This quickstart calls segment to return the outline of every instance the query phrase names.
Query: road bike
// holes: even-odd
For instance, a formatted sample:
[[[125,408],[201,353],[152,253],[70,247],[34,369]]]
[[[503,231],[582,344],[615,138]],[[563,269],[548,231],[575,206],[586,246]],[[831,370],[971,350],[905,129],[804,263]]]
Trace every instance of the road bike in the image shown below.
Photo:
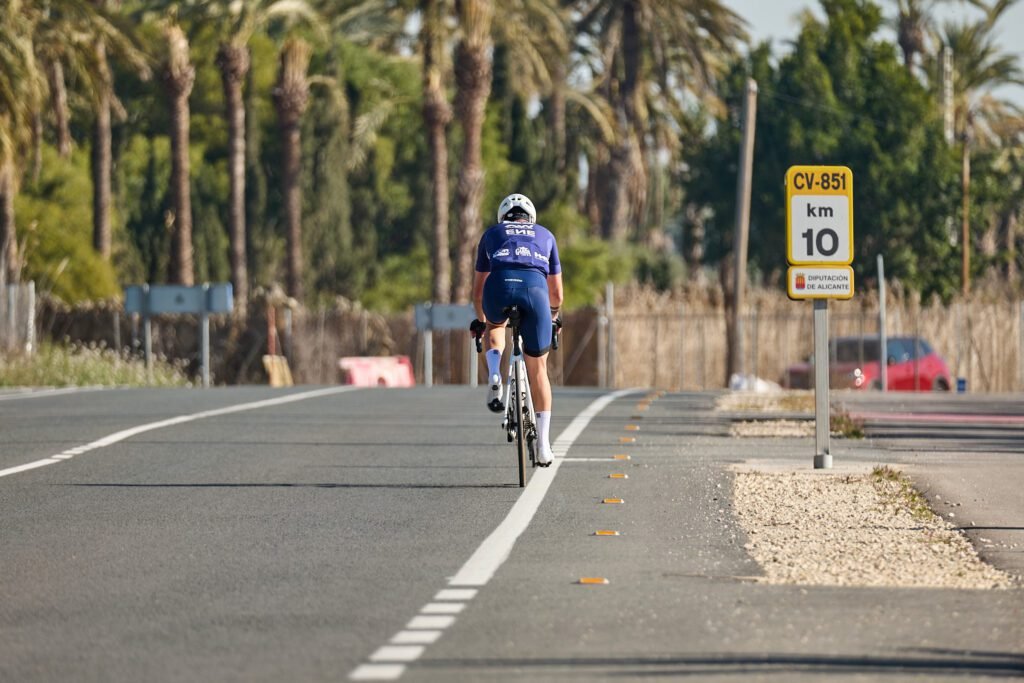
[[[531,467],[546,466],[539,463],[537,459],[537,435],[534,405],[521,344],[520,329],[522,314],[516,304],[503,310],[508,317],[513,346],[504,390],[503,403],[505,410],[501,428],[505,432],[509,443],[515,442],[519,477],[519,486],[524,488],[526,479],[526,464],[528,459]],[[553,325],[552,348],[558,349],[561,324],[561,320],[556,320]],[[478,353],[482,351],[482,332],[475,334],[476,345]]]

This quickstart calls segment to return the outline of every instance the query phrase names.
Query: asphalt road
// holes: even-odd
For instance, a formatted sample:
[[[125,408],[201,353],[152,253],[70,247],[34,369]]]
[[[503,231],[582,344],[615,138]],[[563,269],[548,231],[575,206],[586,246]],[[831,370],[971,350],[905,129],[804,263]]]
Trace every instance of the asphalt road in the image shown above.
[[[225,408],[312,391],[243,388],[210,390],[111,390],[0,399],[0,681],[327,681],[359,676],[399,676],[402,681],[707,679],[722,680],[950,680],[1024,677],[1024,591],[951,591],[761,586],[749,578],[758,574],[730,511],[730,461],[793,456],[793,440],[729,440],[726,419],[710,411],[713,396],[685,394],[662,397],[638,413],[638,394],[613,400],[584,425],[557,467],[537,472],[525,492],[516,487],[512,453],[480,393],[461,388],[351,391],[227,412]],[[604,394],[596,389],[556,392],[555,436]],[[529,522],[509,553],[489,544],[516,515]],[[847,457],[880,458],[871,442],[839,448]],[[196,414],[201,417],[133,433],[124,430]],[[581,577],[607,578],[608,585],[578,585]],[[620,532],[618,536],[593,536],[598,529]]]
[[[946,393],[868,392],[837,393],[837,399],[851,414],[865,422],[867,435],[876,446],[885,450],[890,461],[902,465],[929,500],[934,510],[961,526],[985,558],[993,564],[1024,577],[1024,395],[981,395]]]

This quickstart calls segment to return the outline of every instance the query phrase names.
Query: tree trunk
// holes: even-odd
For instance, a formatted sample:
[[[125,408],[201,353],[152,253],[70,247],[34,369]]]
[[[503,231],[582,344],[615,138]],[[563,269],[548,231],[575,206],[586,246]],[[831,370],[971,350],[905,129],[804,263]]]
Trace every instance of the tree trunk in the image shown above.
[[[482,133],[487,101],[490,93],[492,72],[491,53],[492,42],[490,36],[493,8],[489,0],[463,0],[460,11],[460,20],[466,35],[457,48],[455,69],[458,92],[457,109],[464,136],[462,162],[457,190],[457,201],[459,208],[459,239],[454,300],[458,303],[467,303],[470,297],[474,270],[474,257],[482,227],[480,209],[485,187],[485,174],[482,163]]]
[[[551,118],[552,142],[554,146],[554,154],[557,188],[559,198],[564,197],[568,188],[567,179],[567,139],[566,116],[566,65],[560,58],[553,67],[552,81],[553,89],[551,97]]]
[[[62,158],[69,158],[72,148],[72,141],[69,123],[70,119],[65,78],[62,64],[57,58],[49,62],[47,71],[57,135],[57,146],[59,154]]]
[[[638,18],[639,8],[634,0],[626,0],[623,4],[623,60],[623,74],[619,89],[620,96],[617,108],[618,140],[612,150],[610,162],[605,169],[611,191],[605,194],[606,205],[602,211],[602,232],[606,238],[618,243],[626,242],[630,226],[635,221],[646,194],[646,176],[639,141],[642,130],[638,89],[641,60],[641,38]]]
[[[195,70],[190,60],[188,42],[180,27],[175,25],[167,28],[166,35],[169,45],[169,57],[164,69],[164,81],[171,103],[171,187],[173,198],[173,229],[170,280],[175,283],[190,286],[194,284],[189,150],[190,132],[190,119],[189,98],[194,82]]]
[[[248,279],[246,244],[246,215],[245,206],[246,184],[246,113],[242,87],[251,64],[247,46],[222,42],[217,55],[217,64],[220,69],[225,98],[229,137],[228,163],[230,188],[229,193],[229,226],[231,282],[234,290],[236,316],[244,321],[247,311]]]
[[[302,262],[302,201],[300,181],[301,175],[301,121],[308,102],[308,88],[307,73],[310,57],[310,46],[300,39],[289,39],[281,50],[278,81],[273,93],[282,137],[283,161],[283,191],[287,228],[287,278],[286,287],[289,295],[299,300],[303,299]]]
[[[0,162],[0,295],[6,296],[6,284],[15,281],[14,247],[16,243],[14,201],[15,188],[14,165],[12,161],[8,159]]]
[[[111,252],[111,222],[110,218],[112,159],[111,111],[112,79],[107,61],[105,44],[101,41],[96,43],[95,50],[100,77],[100,86],[97,95],[92,144],[91,167],[93,182],[93,247],[103,260],[109,260]]]
[[[448,155],[446,129],[452,117],[452,112],[447,100],[443,84],[440,51],[443,47],[442,22],[437,0],[427,0],[423,11],[424,21],[421,31],[423,55],[423,117],[427,132],[432,165],[431,171],[433,208],[432,301],[436,303],[449,303],[451,295],[451,260],[449,238],[449,212]]]

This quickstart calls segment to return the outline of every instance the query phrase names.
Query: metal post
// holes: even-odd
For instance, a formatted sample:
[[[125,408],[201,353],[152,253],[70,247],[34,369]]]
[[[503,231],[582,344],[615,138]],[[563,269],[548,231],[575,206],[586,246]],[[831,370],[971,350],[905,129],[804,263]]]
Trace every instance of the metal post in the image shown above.
[[[35,335],[36,315],[36,298],[35,285],[34,281],[30,281],[27,286],[28,288],[28,304],[26,314],[27,318],[26,325],[26,352],[31,355],[35,350],[36,339]]]
[[[201,361],[202,383],[203,388],[209,388],[210,384],[210,332],[209,317],[208,313],[204,311],[200,316],[201,334]]]
[[[745,94],[743,105],[743,142],[740,152],[737,181],[735,234],[734,243],[734,293],[733,326],[735,341],[733,360],[734,366],[728,370],[733,374],[746,375],[746,369],[744,359],[744,336],[742,324],[742,314],[745,292],[752,176],[758,86],[754,79],[747,79]]]
[[[1018,365],[1019,379],[1018,390],[1024,390],[1024,301],[1020,301],[1019,306],[1018,347]]]
[[[953,81],[953,49],[948,45],[943,45],[941,50],[942,58],[942,78],[944,137],[947,145],[952,145],[954,141],[954,114]]]
[[[608,387],[608,372],[607,363],[608,359],[606,347],[608,323],[608,318],[603,308],[598,312],[598,325],[599,327],[597,340],[598,350],[598,386],[603,387]]]
[[[816,444],[814,463],[814,469],[830,469],[832,465],[832,456],[830,452],[830,433],[829,366],[828,313],[828,299],[816,299],[813,304],[814,322],[814,349]]]
[[[685,343],[686,331],[686,311],[685,304],[680,305],[680,331],[678,347],[679,349],[679,361],[680,365],[679,380],[679,387],[680,391],[685,391],[685,369],[686,347]]]
[[[883,257],[880,253],[877,257],[877,264],[879,288],[879,354],[881,391],[886,392],[888,387],[887,372],[888,363],[887,342],[886,286],[884,271],[884,261]]]
[[[467,369],[468,373],[468,382],[469,386],[474,388],[478,386],[478,360],[475,347],[475,341],[471,335],[468,340],[468,345],[467,349],[468,359]]]
[[[203,289],[202,308],[200,315],[201,341],[201,368],[202,384],[203,388],[209,388],[210,384],[210,351],[208,302],[209,292],[209,284],[202,284]]]
[[[616,368],[614,326],[614,282],[607,282],[605,295],[606,309],[606,314],[608,319],[607,332],[607,367],[608,385],[612,387],[616,386]]]
[[[424,331],[424,385],[430,388],[433,384],[433,347],[432,330],[428,329]]]
[[[17,284],[8,284],[6,293],[7,297],[7,314],[8,348],[13,348],[17,346],[20,336],[17,331]]]
[[[152,359],[152,325],[151,318],[148,313],[144,315],[144,350],[145,364],[147,372],[147,378],[151,383],[153,366]]]

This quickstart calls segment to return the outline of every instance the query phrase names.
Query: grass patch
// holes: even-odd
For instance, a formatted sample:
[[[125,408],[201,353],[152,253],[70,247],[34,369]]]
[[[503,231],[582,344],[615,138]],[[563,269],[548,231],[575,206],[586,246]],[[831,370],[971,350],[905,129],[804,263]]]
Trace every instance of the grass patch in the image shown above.
[[[874,467],[871,474],[872,481],[885,503],[899,509],[905,509],[916,519],[924,521],[933,519],[937,516],[931,509],[925,497],[913,487],[908,478],[902,472],[886,465]]]
[[[151,377],[147,373],[144,360],[131,355],[104,348],[74,344],[68,346],[42,343],[34,355],[14,354],[0,357],[0,387],[47,386],[190,386],[190,382],[181,365],[154,359]]]
[[[842,412],[833,412],[830,416],[830,432],[845,438],[858,439],[865,438],[864,422],[851,418],[848,413]]]

